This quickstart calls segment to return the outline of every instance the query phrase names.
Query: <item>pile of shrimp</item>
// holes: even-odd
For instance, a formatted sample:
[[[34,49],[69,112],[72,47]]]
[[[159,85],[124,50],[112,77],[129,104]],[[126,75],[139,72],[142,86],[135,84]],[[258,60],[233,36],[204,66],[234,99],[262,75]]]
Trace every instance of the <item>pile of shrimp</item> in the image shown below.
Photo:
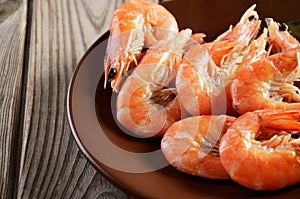
[[[109,83],[114,92],[118,93],[116,104],[117,121],[137,137],[161,137],[161,150],[170,164],[178,170],[189,174],[216,180],[231,179],[241,185],[254,190],[277,190],[300,182],[300,91],[297,86],[300,76],[300,44],[290,33],[286,24],[277,22],[270,18],[265,19],[268,27],[262,27],[258,14],[255,10],[256,5],[251,6],[242,16],[240,21],[211,42],[204,42],[205,33],[192,33],[191,29],[179,30],[175,17],[161,5],[143,0],[135,0],[123,4],[115,12],[111,22],[110,33],[104,64],[105,70],[105,88]]]

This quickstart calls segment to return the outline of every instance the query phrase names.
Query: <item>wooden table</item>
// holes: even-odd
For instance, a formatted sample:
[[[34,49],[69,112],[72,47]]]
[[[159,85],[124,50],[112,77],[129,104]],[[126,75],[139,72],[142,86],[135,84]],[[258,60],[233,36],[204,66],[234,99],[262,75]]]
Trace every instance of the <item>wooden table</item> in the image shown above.
[[[87,48],[104,32],[108,30],[111,17],[114,10],[125,0],[0,0],[0,198],[131,198],[109,183],[88,163],[79,150],[72,136],[67,122],[66,103],[67,90],[70,78],[77,63]]]

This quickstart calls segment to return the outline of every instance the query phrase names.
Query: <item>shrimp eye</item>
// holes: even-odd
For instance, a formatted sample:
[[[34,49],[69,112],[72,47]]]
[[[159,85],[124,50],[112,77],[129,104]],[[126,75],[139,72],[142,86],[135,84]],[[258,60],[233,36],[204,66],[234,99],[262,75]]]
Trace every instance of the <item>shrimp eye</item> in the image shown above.
[[[148,48],[144,45],[142,48],[142,52],[141,50],[142,53],[147,51],[149,48]]]
[[[291,137],[295,139],[298,139],[299,137],[300,136],[296,134],[292,134]]]
[[[282,31],[286,31],[288,28],[287,24],[283,23],[282,22],[279,26],[279,30]]]
[[[248,19],[249,21],[256,20],[258,19],[253,15],[251,15]]]
[[[114,68],[110,68],[108,74],[108,78],[111,79],[115,77],[117,73],[117,70]]]

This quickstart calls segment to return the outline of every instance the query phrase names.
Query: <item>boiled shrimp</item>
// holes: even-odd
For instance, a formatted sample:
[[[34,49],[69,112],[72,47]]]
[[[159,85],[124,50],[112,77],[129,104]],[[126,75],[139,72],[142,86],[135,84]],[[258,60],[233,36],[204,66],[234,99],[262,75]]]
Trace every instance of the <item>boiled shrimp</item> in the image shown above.
[[[247,46],[248,46],[253,39],[255,39],[259,31],[261,22],[257,13],[255,10],[256,5],[255,4],[249,8],[243,15],[240,20],[233,28],[231,27],[227,31],[222,34],[215,40],[213,42],[207,43],[203,45],[208,51],[213,60],[217,66],[221,67],[228,66],[225,63],[229,55],[235,52],[239,52]]]
[[[112,19],[110,27],[110,34],[104,62],[105,80],[105,88],[108,81],[111,81],[111,86],[115,92],[119,92],[120,83],[124,74],[130,69],[138,64],[140,59],[143,46],[149,47],[161,40],[168,40],[174,37],[178,32],[178,25],[173,15],[167,10],[164,7],[153,2],[149,2],[144,0],[132,0],[134,1],[127,2],[120,6],[115,12]]]
[[[235,119],[234,117],[226,116],[225,115],[215,116],[204,115],[202,116],[196,116],[187,118],[174,123],[165,134],[161,142],[161,148],[164,155],[171,165],[178,170],[189,174],[211,179],[228,179],[229,177],[222,165],[219,156],[219,150],[218,145],[221,138],[224,134],[229,126]]]
[[[276,190],[300,182],[300,140],[299,136],[300,132],[300,111],[265,110],[261,111],[248,112],[241,116],[235,120],[221,139],[219,151],[221,161],[225,169],[232,179],[238,183],[248,188],[255,190]]]
[[[225,71],[218,67],[214,62],[207,51],[198,44],[189,51],[188,51],[181,63],[179,69],[176,80],[176,87],[179,99],[182,105],[190,114],[195,116],[205,114],[205,115],[214,114],[224,114],[229,111],[225,109],[230,106],[230,103],[227,103],[226,92],[225,88],[228,83],[226,77]]]
[[[228,59],[226,63],[223,63],[229,65],[225,67],[218,67],[210,56],[209,52],[199,44],[186,53],[179,69],[176,81],[176,86],[179,98],[182,105],[191,115],[212,114],[222,114],[237,115],[236,111],[232,108],[232,101],[230,91],[230,85],[233,79],[243,66],[249,64],[267,56],[268,53],[265,49],[267,41],[267,30],[265,30],[257,39],[252,41],[246,48],[239,52],[234,52],[230,55],[231,59]]]
[[[255,62],[261,59],[265,58],[270,54],[270,50],[268,48],[267,50],[268,33],[268,29],[264,28],[262,33],[258,38],[254,40],[247,46],[242,50],[240,52],[236,52],[229,54],[228,59],[229,60],[225,63],[227,66],[221,68],[227,68],[231,77],[234,78],[243,67]]]
[[[294,37],[292,36],[288,30],[288,26],[284,23],[278,24],[280,23],[273,22],[275,21],[271,18],[267,18],[266,21],[268,26],[269,34],[269,42],[272,47],[272,52],[275,53],[276,53],[289,50],[297,47],[300,46],[300,44],[298,40]]]
[[[241,114],[260,109],[273,109],[294,110],[292,109],[300,110],[300,91],[298,87],[294,85],[294,82],[298,81],[300,74],[300,47],[272,55],[264,59],[259,60],[243,68],[233,80],[231,86],[231,94],[233,102],[233,106],[236,111]]]
[[[182,58],[183,48],[189,39],[191,34],[191,30],[187,29],[180,32],[176,38],[166,42],[161,41],[161,42],[153,47],[145,56],[133,72],[126,80],[123,85],[118,96],[116,105],[117,109],[117,119],[122,125],[136,135],[141,137],[162,136],[171,124],[181,119],[181,108],[178,100],[176,96],[176,88],[170,88],[170,84],[176,75],[178,66]]]

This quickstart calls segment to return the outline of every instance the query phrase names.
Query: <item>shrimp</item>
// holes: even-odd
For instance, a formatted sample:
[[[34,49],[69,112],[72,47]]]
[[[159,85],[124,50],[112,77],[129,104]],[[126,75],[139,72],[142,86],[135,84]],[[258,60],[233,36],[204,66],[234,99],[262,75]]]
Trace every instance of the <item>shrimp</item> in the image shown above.
[[[256,39],[252,41],[249,45],[239,52],[236,53],[236,52],[229,54],[229,60],[224,64],[229,65],[222,68],[228,68],[229,74],[233,79],[241,69],[242,68],[261,59],[266,58],[270,53],[269,49],[268,51],[266,50],[267,46],[268,36],[268,30],[264,27],[263,33]]]
[[[260,110],[252,112],[248,112],[236,119],[227,130],[220,142],[219,152],[221,161],[226,171],[234,181],[248,188],[255,190],[276,190],[300,182],[300,140],[299,136],[300,132],[300,111],[265,110]]]
[[[298,40],[294,37],[292,36],[288,30],[288,26],[284,23],[278,24],[280,23],[273,22],[275,21],[271,18],[267,18],[266,20],[269,32],[269,42],[272,47],[272,52],[275,53],[276,53],[292,49],[297,47],[300,46],[300,44]]]
[[[140,64],[135,69],[131,75],[126,79],[117,97],[116,107],[117,113],[117,118],[120,123],[134,134],[141,137],[162,136],[170,125],[181,118],[181,108],[178,100],[176,96],[176,89],[169,86],[176,75],[178,66],[182,58],[183,48],[191,35],[191,29],[187,29],[180,32],[176,38],[166,42],[162,41],[153,47],[142,60]]]
[[[300,75],[300,46],[294,49],[272,55],[264,59],[259,60],[243,68],[233,80],[231,86],[232,103],[235,110],[241,114],[260,109],[273,109],[294,110],[292,109],[300,110],[300,92],[299,88],[293,85],[296,80],[297,82]]]
[[[267,30],[265,30],[257,39],[252,41],[245,49],[240,52],[233,52],[230,56],[232,58],[225,63],[229,65],[225,67],[218,67],[212,59],[206,49],[199,45],[192,48],[184,57],[179,69],[176,81],[176,86],[179,99],[183,106],[191,115],[212,114],[219,114],[238,115],[232,106],[232,101],[230,91],[230,85],[233,79],[243,66],[249,64],[267,56],[267,52],[265,48],[267,41]]]
[[[219,36],[216,40],[217,41],[236,40],[240,42],[244,45],[248,45],[256,36],[258,33],[260,26],[261,22],[259,19],[258,13],[255,11],[256,5],[257,4],[254,4],[244,13],[240,20],[235,26],[234,28],[231,28],[223,34]]]
[[[174,123],[165,134],[161,142],[161,148],[164,155],[171,165],[178,170],[189,174],[211,179],[230,179],[223,166],[219,157],[219,152],[218,145],[221,138],[229,126],[235,119],[234,117],[222,115],[218,116],[204,115],[202,116],[196,116],[187,118]]]
[[[127,2],[120,6],[115,12],[112,19],[110,27],[110,36],[107,47],[104,63],[105,78],[104,87],[110,80],[113,91],[118,92],[123,75],[129,70],[138,64],[138,62],[141,58],[143,46],[148,48],[161,40],[168,40],[175,37],[178,32],[178,25],[173,15],[167,10],[164,7],[153,2],[148,2],[144,0],[132,0],[134,1]]]
[[[230,106],[226,100],[226,91],[225,89],[227,82],[225,71],[218,67],[214,62],[207,51],[199,45],[195,45],[192,49],[188,51],[181,63],[179,69],[176,79],[176,87],[179,99],[182,105],[190,114],[195,116],[197,115],[224,114],[228,112],[225,108]]]
[[[249,45],[252,40],[256,37],[258,33],[260,28],[261,22],[257,13],[254,9],[255,9],[256,5],[255,4],[249,8],[243,15],[238,23],[233,28],[231,27],[227,31],[222,34],[214,41],[203,45],[208,51],[213,60],[217,66],[222,67],[226,66],[225,61],[226,63],[227,56],[235,52],[239,52],[247,46]]]

